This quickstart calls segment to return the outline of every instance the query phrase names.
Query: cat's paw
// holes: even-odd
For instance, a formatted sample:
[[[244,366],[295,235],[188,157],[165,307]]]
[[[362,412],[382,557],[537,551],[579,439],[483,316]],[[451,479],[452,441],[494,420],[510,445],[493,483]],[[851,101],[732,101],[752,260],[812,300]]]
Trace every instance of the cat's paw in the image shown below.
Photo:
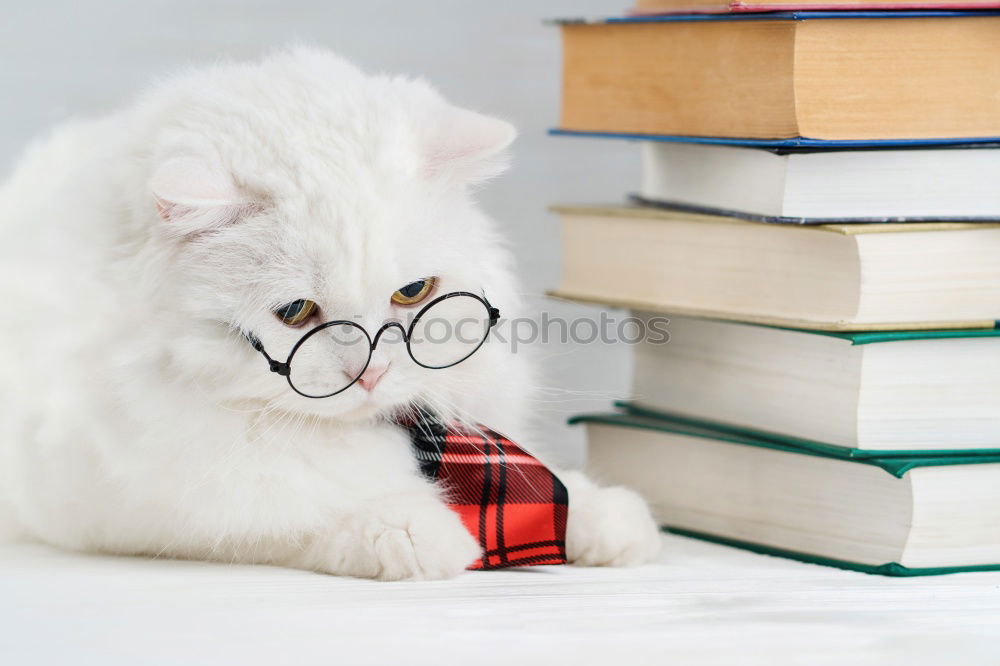
[[[418,579],[422,580],[452,578],[462,572],[481,555],[479,543],[471,535],[454,512],[441,504],[428,504],[420,509],[412,506],[397,506],[385,510],[375,523],[369,525],[367,535],[379,565],[379,571],[376,577],[382,580]]]
[[[390,581],[401,580],[428,580],[452,578],[462,572],[481,555],[479,542],[470,534],[456,514],[438,500],[421,498],[414,500],[393,499],[377,502],[349,520],[347,529],[338,536],[327,550],[327,555],[317,568],[330,573]]]
[[[562,477],[569,490],[570,501],[567,528],[567,556],[571,563],[584,566],[633,566],[654,560],[661,550],[661,534],[644,500],[633,491],[620,487],[600,488],[580,473],[572,472]]]

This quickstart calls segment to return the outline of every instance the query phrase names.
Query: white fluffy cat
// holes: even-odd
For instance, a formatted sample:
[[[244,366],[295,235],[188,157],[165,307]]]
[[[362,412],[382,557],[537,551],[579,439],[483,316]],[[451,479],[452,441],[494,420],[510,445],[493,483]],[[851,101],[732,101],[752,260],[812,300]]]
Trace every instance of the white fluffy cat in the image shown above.
[[[488,425],[525,445],[524,420],[531,401],[528,363],[501,344],[487,344],[462,364],[438,371],[417,366],[400,345],[379,344],[363,379],[335,397],[317,400],[298,396],[250,345],[245,334],[257,336],[269,353],[282,359],[302,333],[321,321],[354,318],[374,333],[384,321],[407,314],[390,297],[403,286],[433,275],[437,294],[457,290],[484,293],[506,318],[517,315],[518,293],[511,260],[493,223],[474,206],[469,187],[503,170],[503,151],[515,136],[510,124],[451,106],[423,81],[367,75],[325,51],[298,49],[251,64],[224,64],[177,77],[152,91],[139,104],[109,117],[66,125],[30,150],[0,193],[0,337],[5,349],[0,371],[0,531],[72,549],[285,565],[344,575],[392,579],[453,577],[478,557],[478,545],[417,469],[405,431],[387,417],[402,405],[425,403],[449,416]],[[571,494],[567,546],[571,561],[589,565],[631,564],[650,560],[660,547],[657,531],[642,500],[624,489],[600,489],[576,472],[561,475]],[[302,329],[286,325],[274,312],[303,298],[319,305]]]

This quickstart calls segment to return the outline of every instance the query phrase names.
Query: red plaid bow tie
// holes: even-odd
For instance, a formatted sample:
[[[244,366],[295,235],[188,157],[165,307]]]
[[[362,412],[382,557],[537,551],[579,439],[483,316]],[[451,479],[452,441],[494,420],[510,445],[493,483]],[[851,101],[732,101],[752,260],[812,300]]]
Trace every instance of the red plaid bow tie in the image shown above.
[[[555,475],[538,460],[504,437],[484,427],[475,433],[447,426],[432,414],[422,410],[416,419],[401,423],[410,430],[414,452],[425,475],[445,487],[449,505],[460,517],[471,534],[478,539],[484,555],[468,569],[495,569],[507,567],[566,563],[565,540],[568,500],[567,490]]]

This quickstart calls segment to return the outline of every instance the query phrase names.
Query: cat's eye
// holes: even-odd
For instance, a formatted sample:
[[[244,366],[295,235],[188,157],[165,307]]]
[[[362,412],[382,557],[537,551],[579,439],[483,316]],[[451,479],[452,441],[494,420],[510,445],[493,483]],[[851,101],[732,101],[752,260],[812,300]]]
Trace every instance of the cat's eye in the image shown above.
[[[432,277],[414,281],[408,284],[394,292],[391,297],[392,302],[401,305],[408,306],[418,304],[427,298],[433,290],[436,283],[436,278]]]
[[[274,311],[275,316],[277,317],[285,324],[292,327],[300,325],[304,322],[316,311],[317,305],[315,302],[307,299],[299,299],[281,307]]]

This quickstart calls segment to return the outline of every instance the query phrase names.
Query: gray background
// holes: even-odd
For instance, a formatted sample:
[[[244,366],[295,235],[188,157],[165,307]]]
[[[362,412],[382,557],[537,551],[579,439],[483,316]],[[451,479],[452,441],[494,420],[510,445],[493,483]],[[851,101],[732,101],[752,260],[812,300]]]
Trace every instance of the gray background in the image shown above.
[[[559,256],[557,220],[545,210],[553,202],[615,202],[638,183],[637,147],[621,142],[547,137],[545,131],[557,120],[560,56],[558,29],[541,24],[544,18],[621,14],[627,0],[566,0],[543,2],[528,0],[343,1],[321,0],[53,0],[34,2],[3,0],[0,24],[0,85],[3,122],[0,126],[0,168],[6,177],[26,143],[50,126],[74,115],[94,115],[125,103],[154,78],[183,65],[227,57],[254,57],[271,48],[301,42],[326,46],[358,62],[366,70],[420,74],[432,81],[454,102],[514,121],[521,133],[514,149],[514,168],[479,194],[486,209],[503,223],[517,250],[524,283],[538,314],[544,307],[553,317],[596,316],[596,309],[545,300],[539,295],[557,281]],[[606,407],[610,399],[625,396],[630,363],[627,347],[549,343],[541,347],[543,375],[538,414],[542,437],[552,442],[562,463],[577,464],[583,457],[582,433],[563,424],[567,414]]]

